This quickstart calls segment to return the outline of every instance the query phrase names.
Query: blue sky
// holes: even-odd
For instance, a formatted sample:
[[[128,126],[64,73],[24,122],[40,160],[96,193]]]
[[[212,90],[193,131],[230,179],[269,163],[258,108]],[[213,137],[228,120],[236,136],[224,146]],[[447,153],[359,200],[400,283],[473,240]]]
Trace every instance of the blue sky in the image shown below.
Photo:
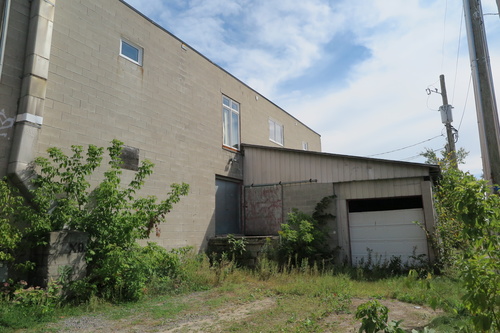
[[[481,176],[482,170],[473,89],[470,83],[470,63],[462,11],[462,0],[412,0],[398,1],[376,0],[279,0],[126,0],[135,8],[312,128],[322,136],[322,149],[326,152],[416,162],[425,161],[417,155],[426,148],[436,150],[444,147],[446,141],[445,132],[438,109],[442,103],[440,94],[426,95],[425,88],[439,88],[439,74],[445,74],[449,101],[454,107],[454,127],[460,130],[457,146],[465,148],[470,154],[463,168]],[[500,19],[498,15],[485,15],[485,21],[495,86],[500,88]],[[483,0],[483,13],[498,13],[495,0]]]

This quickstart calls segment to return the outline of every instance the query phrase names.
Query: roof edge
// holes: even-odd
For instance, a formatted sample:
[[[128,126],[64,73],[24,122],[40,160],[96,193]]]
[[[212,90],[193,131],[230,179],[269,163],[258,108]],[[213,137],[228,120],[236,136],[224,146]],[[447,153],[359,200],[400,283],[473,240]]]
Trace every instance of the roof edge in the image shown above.
[[[410,162],[394,160],[381,159],[349,155],[330,153],[314,151],[309,151],[289,148],[265,146],[252,144],[242,143],[241,146],[243,150],[248,147],[249,148],[262,149],[280,151],[297,153],[302,154],[314,155],[323,156],[343,158],[363,160],[385,163],[389,163],[427,168],[429,168],[431,175],[439,175],[441,171],[438,165],[431,164]]]

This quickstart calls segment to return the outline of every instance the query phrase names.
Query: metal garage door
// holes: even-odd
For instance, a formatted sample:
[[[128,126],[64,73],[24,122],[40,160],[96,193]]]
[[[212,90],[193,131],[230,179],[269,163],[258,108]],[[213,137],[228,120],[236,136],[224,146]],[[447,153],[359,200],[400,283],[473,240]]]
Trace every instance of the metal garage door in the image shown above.
[[[389,260],[394,256],[400,256],[403,262],[406,262],[411,255],[416,254],[423,254],[428,255],[427,242],[426,235],[420,226],[416,225],[413,221],[424,222],[424,214],[421,208],[395,210],[377,211],[353,212],[349,213],[349,227],[350,235],[352,260],[353,264],[359,263],[362,257],[366,263],[368,256],[368,249],[373,250],[372,255],[372,261],[381,257],[382,261]]]

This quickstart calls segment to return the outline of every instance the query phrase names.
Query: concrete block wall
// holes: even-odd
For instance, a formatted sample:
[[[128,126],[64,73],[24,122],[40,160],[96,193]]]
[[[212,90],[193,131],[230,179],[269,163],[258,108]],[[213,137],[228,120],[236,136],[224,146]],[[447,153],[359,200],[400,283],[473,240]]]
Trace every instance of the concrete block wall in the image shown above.
[[[259,259],[265,252],[277,247],[279,243],[279,237],[277,236],[234,236],[235,240],[239,241],[243,240],[245,243],[245,253],[235,255],[235,259],[238,263],[250,268],[254,268],[257,264]],[[229,257],[229,259],[232,259],[231,245],[228,240],[228,237],[216,237],[210,239],[208,245],[206,253],[211,258],[216,259],[221,257],[222,253],[226,253]],[[270,247],[272,249],[266,249],[266,247]]]
[[[56,1],[50,39],[38,45],[35,39],[32,48],[40,54],[51,54],[45,90],[38,96],[34,90],[32,96],[43,98],[43,103],[35,104],[35,115],[42,115],[38,107],[43,107],[43,125],[34,127],[24,126],[34,144],[23,145],[19,138],[18,150],[21,154],[27,146],[33,147],[32,154],[45,156],[49,147],[58,147],[69,154],[71,145],[89,145],[108,146],[113,139],[121,140],[128,146],[138,149],[140,162],[147,158],[155,164],[154,172],[140,195],[156,195],[161,199],[166,197],[171,183],[187,182],[192,187],[188,196],[180,201],[160,226],[160,237],[153,236],[152,240],[167,248],[191,245],[201,250],[215,233],[215,175],[239,179],[243,178],[242,159],[228,163],[238,153],[222,148],[222,95],[226,95],[240,103],[241,141],[265,145],[274,145],[269,139],[268,118],[272,118],[285,124],[285,147],[301,149],[302,140],[308,142],[310,149],[320,149],[320,136],[316,133],[169,33],[154,24],[118,0],[89,0],[85,1]],[[3,126],[16,116],[17,100],[22,97],[21,82],[29,21],[30,1],[14,0],[9,30],[5,74],[2,78],[0,89],[1,100],[0,117]],[[144,48],[143,65],[139,66],[119,55],[121,37]],[[0,132],[0,174],[4,176],[10,148],[9,139],[12,131],[10,127]],[[91,180],[95,186],[101,179],[107,160]],[[124,183],[134,178],[134,171],[124,170]],[[42,4],[39,0],[31,2],[33,7]],[[27,57],[27,63],[35,59]]]
[[[86,264],[85,257],[88,239],[88,234],[82,232],[65,230],[57,232],[49,232],[49,238],[48,245],[39,249],[35,256],[35,260],[37,265],[37,271],[35,279],[35,283],[41,286],[45,286],[52,280],[57,280],[64,269],[67,267],[71,268],[70,280],[77,280],[86,276]]]
[[[325,197],[334,195],[333,188],[333,184],[329,183],[304,183],[302,184],[297,184],[283,185],[283,209],[284,215],[283,219],[286,221],[288,212],[289,213],[295,208],[307,214],[312,215],[314,212],[316,205]],[[327,227],[329,231],[330,244],[333,249],[339,246],[337,217],[328,221]],[[337,200],[333,199],[329,207],[325,211],[325,213],[329,213],[336,217],[337,213]]]

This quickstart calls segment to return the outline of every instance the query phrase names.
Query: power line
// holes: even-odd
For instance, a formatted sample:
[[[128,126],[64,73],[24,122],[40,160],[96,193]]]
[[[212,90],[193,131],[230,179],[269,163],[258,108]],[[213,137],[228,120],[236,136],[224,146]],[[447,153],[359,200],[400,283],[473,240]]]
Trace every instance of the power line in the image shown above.
[[[419,155],[415,155],[407,158],[401,159],[404,161],[409,161],[411,160],[422,156],[422,154],[417,154]],[[433,152],[436,152],[441,151],[445,149],[445,147],[441,148],[437,149],[431,151]]]
[[[458,40],[458,45],[456,59],[455,76],[454,80],[452,98],[452,103],[450,104],[453,104],[455,95],[456,87],[456,83],[457,77],[460,51],[461,43],[462,28],[463,24],[464,15],[463,10],[464,10],[462,5],[462,10],[461,17],[459,33]]]
[[[375,154],[366,156],[367,157],[371,157],[378,156],[394,152],[399,151],[416,146],[421,144],[432,140],[438,138],[442,136],[443,135],[439,135],[434,137],[433,137],[415,144],[404,147],[386,152],[382,153]]]
[[[464,103],[464,107],[463,109],[461,119],[458,128],[459,131],[463,120],[466,108],[469,95],[470,89],[472,78],[472,70],[471,72],[467,91],[466,98]]]
[[[442,50],[441,69],[443,72],[445,53],[445,49],[446,33],[446,29],[447,13],[448,1],[446,0],[445,3],[445,10],[443,24],[443,33]]]

